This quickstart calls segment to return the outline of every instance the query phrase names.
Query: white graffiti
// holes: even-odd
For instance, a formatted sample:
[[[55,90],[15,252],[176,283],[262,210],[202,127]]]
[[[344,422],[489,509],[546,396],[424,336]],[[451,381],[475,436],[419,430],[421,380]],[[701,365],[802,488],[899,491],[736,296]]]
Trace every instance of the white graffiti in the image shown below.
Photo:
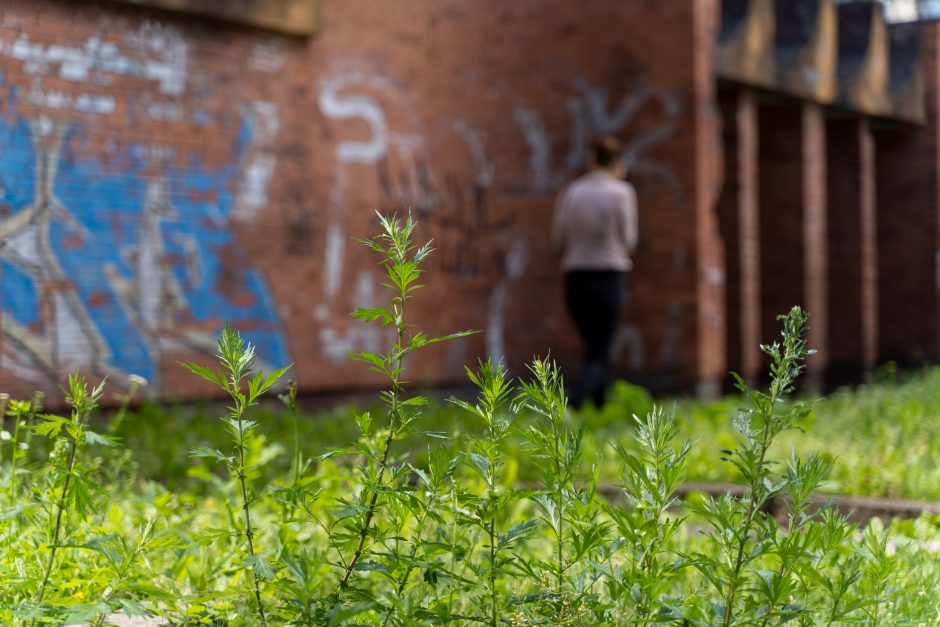
[[[274,152],[275,144],[280,126],[278,107],[275,103],[263,101],[251,103],[248,109],[248,115],[253,127],[253,135],[252,142],[255,147],[249,158],[239,187],[233,214],[237,220],[254,220],[260,212],[268,206],[268,190],[276,168],[277,158]]]
[[[113,75],[139,77],[159,83],[162,93],[177,96],[185,91],[187,56],[187,46],[178,31],[149,21],[138,31],[125,37],[126,51],[122,52],[116,43],[96,37],[88,38],[81,47],[71,47],[58,44],[44,45],[33,41],[23,32],[14,40],[0,38],[0,55],[23,61],[23,71],[28,75],[40,77],[53,75],[70,82],[87,83],[94,80],[95,84],[108,85]]]
[[[481,133],[474,129],[469,127],[465,121],[461,119],[454,122],[453,129],[464,141],[471,153],[478,171],[477,180],[477,184],[483,187],[489,187],[493,184],[495,176],[495,170],[487,155]]]
[[[27,100],[31,105],[50,109],[71,110],[81,113],[104,115],[112,114],[116,109],[116,102],[114,97],[82,93],[77,95],[69,94],[65,92],[54,90],[43,90],[32,86],[27,92]]]
[[[344,140],[337,146],[336,157],[340,163],[351,163],[374,164],[387,154],[390,145],[396,146],[401,152],[412,154],[423,145],[423,139],[419,135],[407,133],[394,133],[389,131],[385,110],[375,98],[365,93],[365,89],[387,94],[397,93],[395,86],[384,77],[355,73],[322,81],[320,85],[319,106],[321,113],[331,120],[343,120],[358,119],[364,121],[370,129],[370,137],[363,141]],[[350,94],[352,87],[356,89]]]
[[[532,187],[538,192],[547,193],[558,191],[587,161],[589,140],[594,134],[605,133],[623,136],[639,113],[647,107],[659,107],[661,121],[627,137],[624,155],[634,174],[657,177],[672,189],[678,202],[683,198],[681,182],[670,167],[648,156],[650,150],[667,140],[675,133],[678,119],[682,112],[681,101],[671,94],[642,85],[624,95],[616,105],[612,106],[609,94],[605,89],[592,86],[584,80],[576,80],[573,85],[576,95],[566,101],[570,124],[568,150],[559,164],[554,161],[552,147],[552,138],[539,111],[527,106],[519,107],[514,111],[514,119],[522,133],[529,150],[529,167]]]
[[[363,351],[376,352],[381,349],[383,337],[383,330],[377,326],[350,320],[347,329],[341,332],[329,326],[322,328],[320,332],[320,339],[323,352],[329,360],[337,364],[342,364],[348,362],[348,355],[350,351]],[[353,294],[353,307],[374,307],[377,303],[374,280],[369,271],[363,271],[358,274]]]
[[[325,251],[326,261],[324,271],[324,291],[331,299],[338,291],[342,276],[342,264],[345,248],[345,233],[342,224],[335,222],[328,225]]]
[[[486,329],[486,342],[487,356],[495,362],[500,361],[505,362],[505,311],[509,298],[509,284],[522,277],[528,263],[529,256],[528,243],[522,238],[513,243],[505,258],[504,274],[491,293],[488,310],[488,321]]]
[[[643,336],[636,324],[626,324],[619,327],[611,348],[611,360],[616,364],[625,359],[630,371],[641,371],[645,366],[645,350]]]
[[[284,59],[279,47],[276,43],[259,43],[253,49],[248,64],[251,69],[271,73],[275,73],[282,69],[284,63]]]

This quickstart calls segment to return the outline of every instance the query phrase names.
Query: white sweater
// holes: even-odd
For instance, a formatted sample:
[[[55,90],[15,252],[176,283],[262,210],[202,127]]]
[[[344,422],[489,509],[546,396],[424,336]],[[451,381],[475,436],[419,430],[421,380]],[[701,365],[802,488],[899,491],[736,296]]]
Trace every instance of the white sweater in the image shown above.
[[[578,270],[606,270],[629,271],[633,266],[630,254],[637,245],[637,204],[635,191],[632,185],[603,171],[593,171],[573,181],[561,193],[556,204],[552,235],[553,242],[563,250],[562,267],[563,271]]]

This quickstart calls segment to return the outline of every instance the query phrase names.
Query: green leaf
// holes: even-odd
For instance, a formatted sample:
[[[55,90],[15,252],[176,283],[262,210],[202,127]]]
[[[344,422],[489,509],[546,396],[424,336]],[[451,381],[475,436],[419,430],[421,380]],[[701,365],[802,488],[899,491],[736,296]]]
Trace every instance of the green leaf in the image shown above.
[[[255,575],[260,579],[267,581],[271,580],[275,574],[273,567],[260,555],[255,555],[246,557],[245,564],[250,567]]]
[[[68,423],[68,420],[59,416],[48,414],[44,414],[36,417],[43,421],[31,427],[35,433],[43,437],[54,438],[59,435],[64,425]]]
[[[204,447],[198,447],[190,451],[190,456],[195,457],[211,458],[217,461],[227,463],[232,463],[235,461],[234,457],[226,455],[217,449],[213,449]]]
[[[118,439],[113,437],[102,435],[86,429],[85,434],[85,442],[89,444],[94,444],[109,447],[116,446]]]
[[[390,311],[383,307],[367,308],[363,307],[357,309],[350,314],[353,319],[360,320],[366,322],[371,322],[377,320],[381,320],[383,327],[394,322],[394,315]]]
[[[348,354],[349,358],[354,361],[358,361],[371,364],[383,370],[386,362],[384,356],[371,352],[356,352],[350,351]]]
[[[222,388],[226,388],[226,385],[223,384],[219,376],[214,371],[207,367],[202,366],[190,361],[185,362],[180,362],[180,365],[200,377]]]

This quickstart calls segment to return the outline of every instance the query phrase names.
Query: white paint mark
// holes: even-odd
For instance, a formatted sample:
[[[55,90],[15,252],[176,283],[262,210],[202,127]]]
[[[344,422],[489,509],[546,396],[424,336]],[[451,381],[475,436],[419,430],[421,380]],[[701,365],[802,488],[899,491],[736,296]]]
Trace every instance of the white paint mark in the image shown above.
[[[495,176],[493,164],[488,159],[484,145],[482,135],[479,131],[469,127],[464,120],[456,120],[453,125],[454,131],[463,139],[471,153],[478,171],[477,184],[483,187],[488,187],[492,185]]]
[[[35,88],[31,88],[27,95],[27,100],[32,106],[54,109],[72,109],[72,101],[70,96],[64,92],[58,91],[45,91]]]
[[[276,103],[268,101],[257,101],[250,104],[250,114],[254,124],[255,140],[261,143],[266,143],[274,141],[280,128],[279,110]]]
[[[528,242],[523,239],[517,239],[511,246],[505,258],[504,276],[494,288],[489,301],[487,330],[486,335],[486,346],[487,354],[494,362],[505,361],[505,323],[504,316],[506,306],[509,300],[509,283],[521,277],[525,270],[529,257]]]
[[[252,145],[259,147],[250,157],[240,184],[233,215],[234,218],[242,220],[253,220],[268,204],[268,190],[276,168],[277,158],[270,150],[276,141],[280,125],[278,106],[274,103],[265,101],[251,102],[248,113],[252,123]]]
[[[253,48],[248,64],[251,69],[269,73],[273,73],[278,71],[284,66],[284,59],[279,47],[276,43],[259,43]]]
[[[141,107],[145,116],[151,119],[161,121],[180,121],[183,117],[183,110],[181,106],[173,102],[159,101],[145,102]]]
[[[387,154],[389,144],[394,144],[402,153],[412,153],[423,144],[423,138],[413,133],[389,133],[386,112],[375,98],[363,92],[368,90],[391,94],[397,93],[398,89],[383,77],[354,73],[325,80],[320,83],[319,106],[322,113],[331,120],[344,120],[359,119],[366,123],[370,130],[370,138],[360,141],[346,140],[337,145],[336,156],[341,163],[355,163],[374,164]]]
[[[326,235],[326,261],[324,269],[324,286],[327,296],[331,298],[337,293],[342,276],[342,262],[344,254],[345,238],[344,229],[341,223],[335,222],[328,225]]]
[[[532,179],[532,185],[538,190],[549,188],[551,153],[551,147],[547,131],[538,113],[533,110],[519,107],[514,113],[514,118],[521,130],[529,151],[529,166]]]
[[[578,79],[573,83],[577,96],[568,100],[566,104],[569,120],[569,149],[559,165],[555,166],[552,151],[552,139],[540,114],[532,108],[521,106],[514,111],[514,118],[529,149],[529,166],[532,188],[543,193],[556,191],[587,163],[589,141],[592,136],[601,133],[623,135],[642,109],[649,106],[657,106],[661,111],[662,122],[647,127],[626,139],[624,156],[635,174],[655,176],[675,191],[677,204],[683,201],[681,182],[669,166],[646,157],[650,150],[671,138],[676,132],[676,121],[682,111],[681,101],[671,94],[655,90],[643,84],[624,95],[616,105],[611,106],[609,93],[601,87],[593,87],[586,80]]]
[[[320,331],[320,338],[323,352],[333,363],[342,364],[348,362],[348,352],[353,351],[364,351],[377,352],[381,347],[382,331],[378,326],[361,323],[357,321],[350,321],[349,326],[345,332],[340,332],[330,326]],[[359,272],[354,290],[354,307],[370,307],[375,305],[376,301],[374,280],[368,271]]]
[[[371,128],[371,138],[365,141],[342,141],[336,149],[336,156],[342,162],[355,162],[373,164],[383,157],[387,148],[387,124],[384,112],[375,100],[367,96],[359,94],[342,96],[339,92],[350,82],[341,78],[322,82],[319,103],[321,112],[331,119],[363,119]]]
[[[116,102],[113,97],[83,93],[73,96],[65,92],[54,90],[43,90],[33,86],[27,93],[27,101],[33,106],[50,109],[67,110],[73,110],[77,112],[101,115],[113,114],[116,109]]]
[[[611,358],[613,363],[619,363],[626,351],[626,362],[629,369],[635,371],[642,370],[645,366],[645,356],[644,341],[642,335],[636,325],[632,324],[626,324],[619,327],[611,347]]]
[[[674,367],[679,361],[679,349],[681,345],[682,325],[682,304],[674,300],[669,303],[666,315],[666,327],[660,348],[658,358],[658,365],[663,368]]]
[[[268,153],[258,153],[252,158],[247,166],[239,188],[237,204],[232,216],[238,219],[252,219],[267,206],[268,202],[267,190],[274,173],[276,162],[276,157]]]
[[[36,385],[40,387],[50,384],[49,377],[22,355],[16,351],[10,353],[5,352],[0,355],[0,369],[9,372],[15,372],[17,378]]]
[[[23,71],[30,76],[46,76],[54,74],[64,80],[81,83],[89,82],[92,74],[100,76],[106,84],[113,75],[140,77],[159,83],[162,92],[171,95],[181,95],[185,89],[187,54],[186,43],[177,31],[148,21],[138,32],[128,35],[125,40],[131,54],[122,54],[115,43],[104,41],[97,37],[88,38],[81,47],[70,47],[57,44],[45,45],[32,42],[27,34],[21,33],[15,41],[0,39],[0,55],[23,61]]]

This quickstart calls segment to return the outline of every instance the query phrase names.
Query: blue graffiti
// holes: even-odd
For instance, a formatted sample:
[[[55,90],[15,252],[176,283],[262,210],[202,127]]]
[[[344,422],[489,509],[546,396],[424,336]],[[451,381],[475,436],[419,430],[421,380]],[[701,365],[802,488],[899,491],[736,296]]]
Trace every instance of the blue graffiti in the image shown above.
[[[50,129],[15,116],[12,121],[0,118],[0,279],[0,320],[11,345],[23,348],[46,373],[61,368],[61,356],[75,350],[89,350],[88,360],[104,374],[136,374],[159,381],[164,353],[210,352],[220,327],[228,320],[256,347],[259,359],[270,367],[288,363],[288,352],[266,280],[239,247],[228,223],[235,203],[235,190],[252,139],[252,121],[243,121],[225,165],[208,167],[198,153],[181,156],[168,148],[156,159],[148,146],[135,145],[116,158],[84,154],[82,148],[93,129],[77,123]]]

